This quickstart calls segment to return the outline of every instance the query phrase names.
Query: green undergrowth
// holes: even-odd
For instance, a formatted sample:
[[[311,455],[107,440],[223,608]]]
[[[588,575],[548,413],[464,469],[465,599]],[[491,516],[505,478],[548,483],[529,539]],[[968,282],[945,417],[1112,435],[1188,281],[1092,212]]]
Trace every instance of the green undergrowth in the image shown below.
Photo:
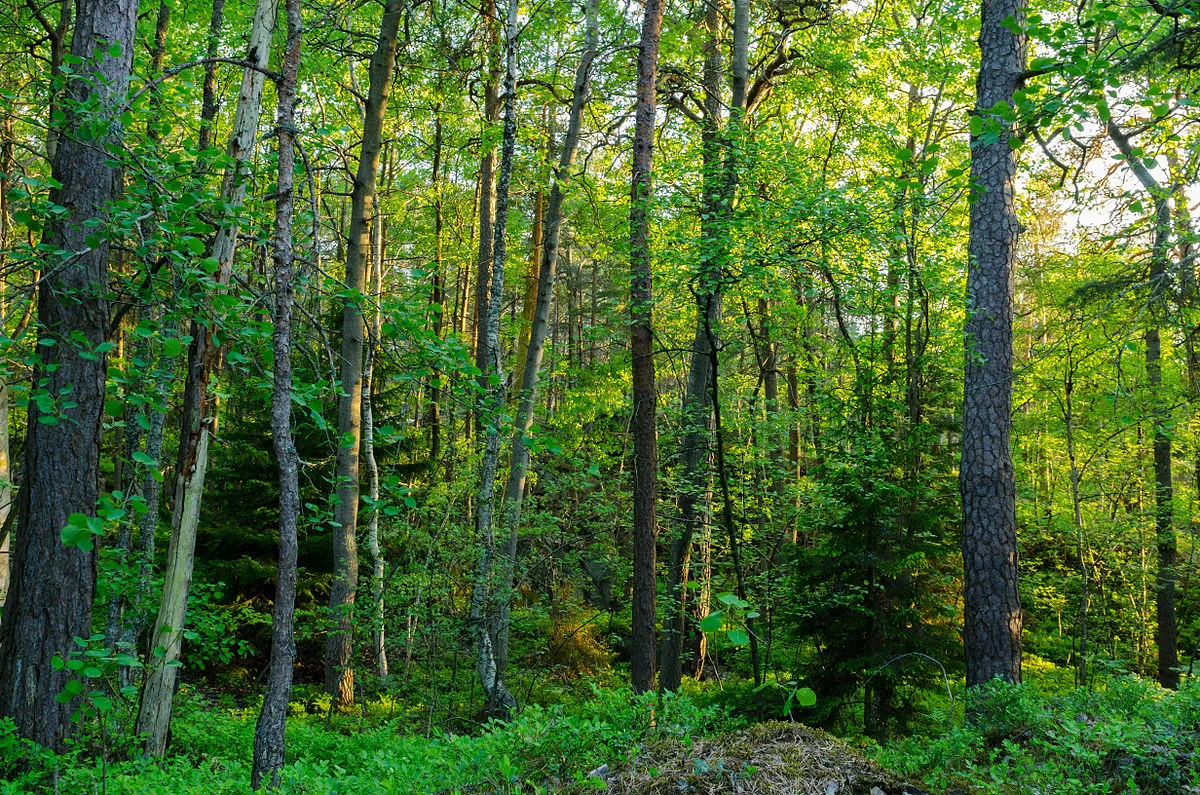
[[[654,695],[635,697],[628,690],[595,690],[587,701],[549,707],[529,706],[508,724],[493,724],[472,735],[436,733],[429,737],[411,732],[401,718],[364,721],[343,716],[326,729],[326,715],[307,712],[299,701],[288,724],[287,764],[281,776],[282,791],[299,795],[484,792],[488,793],[553,792],[584,778],[595,767],[624,760],[642,744],[661,736],[705,736],[739,729],[743,724],[719,707],[700,707],[685,697],[672,698],[656,709]],[[60,793],[127,793],[139,795],[221,795],[248,792],[256,708],[229,709],[191,695],[177,704],[170,754],[159,763],[133,759],[100,763],[93,752],[34,757],[0,726],[0,794],[53,792],[56,771]],[[366,713],[388,714],[377,706]]]
[[[1049,695],[1035,685],[1009,686],[998,683],[975,695],[976,717],[970,724],[959,720],[954,727],[936,737],[916,737],[893,742],[874,753],[882,765],[912,779],[923,779],[933,791],[983,795],[1090,795],[1094,794],[1147,795],[1200,795],[1200,685],[1193,681],[1175,693],[1161,689],[1156,683],[1132,676],[1114,676],[1089,687]]]

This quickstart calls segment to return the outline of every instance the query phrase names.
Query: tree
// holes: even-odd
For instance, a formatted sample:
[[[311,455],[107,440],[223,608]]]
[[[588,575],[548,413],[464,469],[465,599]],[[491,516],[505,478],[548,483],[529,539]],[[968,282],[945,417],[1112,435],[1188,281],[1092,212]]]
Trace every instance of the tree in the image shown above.
[[[77,700],[56,698],[65,688],[70,672],[53,662],[75,649],[73,638],[91,635],[90,621],[96,564],[92,530],[98,527],[97,510],[101,420],[104,409],[109,308],[107,286],[110,240],[93,229],[104,222],[109,204],[121,194],[122,172],[112,153],[120,147],[123,105],[132,70],[137,0],[79,0],[70,53],[78,65],[65,87],[61,138],[51,159],[55,187],[50,191],[50,204],[63,210],[48,219],[42,241],[51,255],[38,286],[38,321],[43,341],[32,379],[35,393],[46,397],[29,402],[24,469],[11,579],[0,635],[0,715],[12,717],[20,735],[56,749],[71,731],[69,720]]]
[[[294,266],[293,215],[295,204],[295,113],[303,29],[299,0],[285,0],[287,36],[278,91],[277,124],[278,157],[273,248],[275,267],[275,299],[272,340],[274,380],[271,407],[271,427],[280,483],[279,514],[279,549],[267,685],[255,731],[251,788],[276,788],[285,757],[287,707],[290,694],[296,649],[293,625],[297,585],[298,525],[301,507],[298,471],[298,457],[292,432],[293,338]]]
[[[1009,682],[1021,681],[1021,607],[1018,591],[1015,479],[1011,454],[1013,275],[1020,226],[1015,209],[1016,156],[1011,144],[1012,130],[1001,109],[1011,107],[1025,67],[1027,38],[1023,28],[1025,0],[983,0],[979,44],[982,57],[977,80],[977,101],[972,119],[971,194],[962,444],[960,471],[963,519],[964,595],[964,638],[968,686],[978,686],[998,677]]]
[[[664,5],[663,0],[646,0],[639,47],[629,220],[630,234],[630,296],[633,411],[631,426],[633,441],[633,595],[631,683],[635,691],[644,692],[653,688],[655,667],[656,581],[657,408],[653,351],[653,286],[649,237],[649,210],[652,194],[652,169],[656,104],[656,80]]]
[[[334,697],[335,705],[346,706],[354,703],[352,610],[358,582],[358,557],[356,537],[360,489],[359,451],[362,439],[363,369],[366,276],[372,223],[381,223],[377,207],[377,181],[385,115],[395,66],[398,28],[405,8],[404,0],[387,0],[374,53],[371,58],[360,155],[351,198],[351,212],[346,259],[340,367],[341,383],[338,411],[339,442],[335,475],[337,494],[334,516],[334,577],[330,595],[330,611],[337,628],[328,635],[326,653],[326,690]]]

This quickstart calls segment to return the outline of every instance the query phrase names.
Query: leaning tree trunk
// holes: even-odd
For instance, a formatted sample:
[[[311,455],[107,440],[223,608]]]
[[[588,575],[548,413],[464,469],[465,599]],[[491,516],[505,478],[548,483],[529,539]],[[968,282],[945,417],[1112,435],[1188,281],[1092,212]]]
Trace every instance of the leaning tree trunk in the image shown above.
[[[477,671],[486,694],[488,714],[505,719],[516,706],[516,700],[507,687],[503,670],[497,663],[497,643],[500,630],[500,617],[496,565],[496,540],[494,524],[495,482],[498,465],[500,442],[500,423],[505,400],[499,329],[503,293],[509,189],[516,141],[516,113],[515,102],[516,78],[517,0],[510,0],[506,30],[506,68],[504,82],[504,120],[500,171],[497,179],[492,271],[485,337],[487,366],[483,373],[488,385],[479,420],[480,426],[486,430],[476,514],[476,527],[481,546],[470,607],[469,622],[474,638]]]
[[[485,46],[484,56],[487,71],[484,83],[484,126],[479,181],[478,221],[479,243],[475,285],[475,363],[480,372],[479,385],[485,392],[488,385],[484,379],[487,365],[487,315],[490,304],[490,284],[493,260],[494,226],[497,219],[495,173],[496,150],[491,128],[499,118],[500,110],[498,87],[500,80],[499,37],[499,23],[495,0],[485,0],[481,8],[481,21],[484,28]],[[477,430],[482,430],[481,416],[476,419]]]
[[[273,322],[274,379],[271,414],[272,437],[278,466],[280,490],[279,517],[279,553],[272,623],[272,641],[267,678],[267,687],[255,732],[251,781],[253,789],[276,787],[285,758],[286,720],[296,649],[293,624],[297,582],[298,532],[300,501],[297,454],[291,430],[292,345],[292,317],[294,297],[294,259],[292,221],[295,199],[295,113],[302,33],[300,0],[286,0],[287,38],[278,90],[277,124],[278,158],[274,246],[276,292]]]
[[[38,290],[39,336],[56,343],[40,347],[32,378],[35,390],[29,402],[24,471],[11,577],[0,629],[0,716],[12,717],[18,735],[58,750],[71,730],[70,715],[79,706],[78,699],[57,700],[71,673],[52,665],[53,658],[76,650],[73,637],[89,637],[96,559],[90,528],[95,521],[106,373],[106,338],[109,315],[107,289],[110,242],[102,236],[94,241],[94,223],[103,223],[108,204],[120,194],[122,175],[112,153],[119,150],[120,114],[130,80],[136,28],[137,0],[80,0],[71,48],[78,70],[66,85],[65,119],[51,169],[58,186],[49,191],[51,205],[66,208],[64,214],[47,219],[42,248],[50,252],[72,252],[46,263]],[[65,545],[62,530],[81,525],[72,515],[87,517],[84,528]],[[105,130],[99,140],[74,133],[82,127]],[[79,115],[77,108],[90,106],[87,116]]]
[[[664,5],[664,0],[646,0],[639,49],[630,202],[630,282],[633,464],[633,581],[631,685],[636,692],[644,692],[653,688],[655,667],[656,542],[657,536],[655,513],[657,496],[656,393],[653,353],[653,304],[651,258],[649,243],[649,204],[651,199],[653,146],[656,111],[656,80]]]
[[[180,656],[195,555],[195,546],[208,459],[209,438],[214,421],[208,391],[222,349],[211,325],[193,318],[190,331],[193,340],[189,347],[174,488],[172,532],[168,546],[162,598],[149,645],[164,652],[154,662],[144,686],[137,722],[137,731],[146,737],[146,754],[160,757],[166,749],[177,669],[174,663]],[[239,226],[238,219],[250,179],[249,162],[256,136],[264,81],[276,16],[277,0],[258,0],[250,34],[248,59],[259,69],[245,68],[234,125],[227,152],[232,164],[223,177],[221,196],[227,214],[213,241],[212,256],[218,262],[215,280],[219,290],[228,285],[232,275]]]
[[[1016,164],[1011,125],[992,109],[1011,104],[1026,63],[1026,37],[1022,27],[1026,0],[983,0],[980,39],[981,58],[975,115],[987,132],[972,136],[971,181],[974,193],[970,207],[969,257],[965,335],[964,404],[960,477],[963,519],[964,595],[964,638],[968,686],[981,685],[997,677],[1010,682],[1021,681],[1021,611],[1018,588],[1015,482],[1010,446],[1012,383],[1013,270],[1019,228],[1014,201]]]
[[[369,66],[369,84],[359,162],[352,192],[345,272],[345,296],[341,345],[341,389],[338,412],[339,443],[336,467],[337,498],[334,514],[333,544],[334,564],[329,613],[336,627],[327,637],[325,671],[326,690],[334,699],[334,706],[348,706],[354,703],[353,640],[352,613],[358,582],[357,518],[360,494],[360,464],[362,388],[362,366],[365,324],[364,296],[366,264],[370,249],[371,222],[378,219],[377,181],[384,122],[395,63],[397,35],[406,0],[387,0],[375,49]]]
[[[587,98],[593,63],[597,50],[596,0],[588,0],[583,53],[575,74],[571,111],[558,166],[554,171],[545,223],[545,236],[537,284],[537,296],[523,368],[516,416],[512,436],[509,474],[505,491],[503,517],[507,540],[500,564],[497,591],[499,596],[495,662],[502,681],[507,665],[510,618],[519,526],[530,456],[527,440],[532,427],[537,396],[537,382],[550,323],[550,310],[554,291],[563,214],[564,187],[570,178],[582,127],[582,115]]]

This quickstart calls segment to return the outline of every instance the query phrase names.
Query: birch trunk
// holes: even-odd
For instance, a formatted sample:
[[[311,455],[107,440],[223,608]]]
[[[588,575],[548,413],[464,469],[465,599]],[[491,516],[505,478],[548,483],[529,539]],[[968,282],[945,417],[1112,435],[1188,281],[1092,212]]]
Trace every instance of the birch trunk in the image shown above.
[[[485,447],[481,464],[481,474],[476,515],[476,527],[481,546],[470,607],[469,622],[475,646],[476,668],[487,698],[487,711],[493,716],[506,718],[516,706],[516,701],[506,686],[503,669],[497,663],[497,640],[500,630],[495,561],[497,551],[494,523],[495,484],[500,446],[500,424],[505,401],[505,393],[500,347],[499,328],[503,294],[509,183],[511,177],[516,135],[516,110],[515,106],[516,72],[517,1],[510,0],[506,32],[506,66],[504,82],[504,128],[501,151],[501,165],[496,188],[496,211],[492,249],[492,274],[485,335],[486,366],[481,376],[487,384],[487,393],[477,422],[485,433]]]

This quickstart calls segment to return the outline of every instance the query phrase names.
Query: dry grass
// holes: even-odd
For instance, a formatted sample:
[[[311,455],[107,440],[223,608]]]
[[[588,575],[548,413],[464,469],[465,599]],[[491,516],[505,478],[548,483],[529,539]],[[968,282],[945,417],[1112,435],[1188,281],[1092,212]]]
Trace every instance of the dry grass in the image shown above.
[[[759,725],[737,733],[685,743],[675,739],[656,742],[644,748],[627,764],[606,774],[607,792],[613,795],[693,794],[708,795],[731,793],[753,795],[925,795],[923,790],[907,785],[842,742],[824,732],[794,723],[773,722]],[[575,791],[604,791],[593,781],[594,789],[583,785]]]

